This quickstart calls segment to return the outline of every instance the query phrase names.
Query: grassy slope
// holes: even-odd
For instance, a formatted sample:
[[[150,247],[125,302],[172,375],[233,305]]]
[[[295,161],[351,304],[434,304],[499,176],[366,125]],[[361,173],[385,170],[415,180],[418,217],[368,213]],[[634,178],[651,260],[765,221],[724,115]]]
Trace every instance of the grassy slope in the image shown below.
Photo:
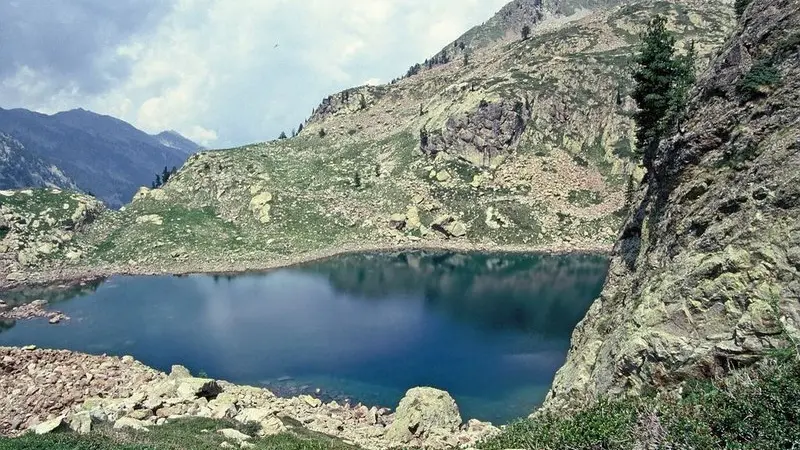
[[[653,448],[692,449],[787,449],[800,447],[800,361],[793,348],[756,368],[737,372],[724,379],[713,381],[702,381],[687,386],[680,400],[650,396],[601,401],[569,416],[541,415],[532,419],[525,419],[511,425],[499,436],[480,446],[487,450],[518,448],[545,450],[579,450]]]
[[[217,450],[226,439],[215,431],[225,428],[236,429],[247,434],[253,434],[254,430],[239,422],[207,419],[184,419],[169,422],[162,426],[152,427],[149,432],[141,432],[103,428],[85,436],[72,433],[57,433],[42,435],[27,434],[15,439],[0,438],[0,449],[31,450],[180,450],[188,449],[197,450]],[[353,450],[357,448],[318,434],[303,431],[301,434],[289,433],[251,440],[254,450]],[[239,448],[237,443],[227,440],[235,448]]]

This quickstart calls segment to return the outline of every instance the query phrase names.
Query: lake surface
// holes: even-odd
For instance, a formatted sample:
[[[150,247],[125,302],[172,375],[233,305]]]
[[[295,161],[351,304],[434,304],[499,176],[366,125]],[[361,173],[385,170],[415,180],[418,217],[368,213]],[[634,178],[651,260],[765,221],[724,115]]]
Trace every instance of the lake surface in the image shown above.
[[[94,285],[62,292],[29,291],[0,293],[0,297],[13,304],[44,298],[73,319],[55,326],[41,320],[0,323],[0,345],[34,345],[100,354],[128,355],[166,372],[172,364],[183,364],[193,372],[238,383],[265,386],[285,396],[317,391],[322,398],[394,407],[407,389],[416,386],[434,386],[451,392],[465,417],[503,423],[528,414],[543,400],[556,371],[565,360],[571,332],[600,291],[608,268],[607,259],[597,256],[559,256],[427,253],[350,255],[295,268],[242,276],[116,277]]]

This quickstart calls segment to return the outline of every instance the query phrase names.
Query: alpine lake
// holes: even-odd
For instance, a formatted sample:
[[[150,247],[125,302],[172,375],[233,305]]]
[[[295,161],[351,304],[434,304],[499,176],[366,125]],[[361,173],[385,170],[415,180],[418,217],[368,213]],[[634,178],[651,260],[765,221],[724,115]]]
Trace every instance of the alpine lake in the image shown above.
[[[459,405],[462,417],[484,419],[499,425],[529,414],[543,401],[556,372],[566,358],[572,331],[600,292],[608,269],[608,260],[603,256],[414,252],[347,255],[295,267],[263,273],[228,276],[197,275],[179,276],[117,277],[67,290],[37,289],[0,292],[0,297],[12,306],[42,298],[49,301],[49,308],[62,311],[71,319],[52,326],[46,319],[0,322],[0,346],[34,345],[96,354],[127,355],[167,373],[173,364],[185,365],[193,374],[269,388],[279,395],[313,394],[325,400],[395,407],[408,388],[428,385],[449,391]]]

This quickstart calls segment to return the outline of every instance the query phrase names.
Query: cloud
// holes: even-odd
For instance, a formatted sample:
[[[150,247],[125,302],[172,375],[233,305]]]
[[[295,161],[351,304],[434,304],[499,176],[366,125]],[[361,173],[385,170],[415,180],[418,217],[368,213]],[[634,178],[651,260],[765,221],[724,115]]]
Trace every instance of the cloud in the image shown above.
[[[0,16],[12,23],[0,33],[0,57],[11,63],[0,69],[0,96],[7,104],[50,112],[79,106],[120,117],[151,133],[172,128],[205,145],[222,147],[272,139],[298,125],[325,96],[353,85],[392,79],[406,72],[407,67],[438,51],[469,28],[489,18],[507,0],[308,0],[302,3],[285,0],[47,0],[20,0],[0,5]]]

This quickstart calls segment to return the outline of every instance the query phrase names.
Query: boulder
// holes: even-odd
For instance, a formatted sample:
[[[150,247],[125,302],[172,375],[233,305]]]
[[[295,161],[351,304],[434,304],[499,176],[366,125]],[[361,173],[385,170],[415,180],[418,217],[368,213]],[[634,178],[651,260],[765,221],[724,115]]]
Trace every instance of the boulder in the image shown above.
[[[85,411],[70,415],[66,419],[69,428],[74,432],[81,434],[87,434],[91,432],[94,423],[99,421],[94,419],[90,412]]]
[[[251,199],[249,206],[250,211],[252,212],[257,220],[262,223],[267,223],[271,220],[269,215],[271,207],[269,204],[273,198],[272,194],[268,192],[262,192]]]
[[[135,419],[128,417],[124,417],[119,419],[114,423],[113,428],[117,430],[124,429],[131,429],[137,431],[149,431],[146,427],[147,423],[140,420]]]
[[[50,433],[62,429],[66,426],[64,421],[64,417],[57,417],[57,418],[46,421],[39,424],[33,427],[32,429],[35,434],[40,435]]]
[[[442,170],[436,174],[436,180],[443,183],[448,181],[452,178],[450,174],[445,170]]]
[[[163,224],[163,220],[161,216],[153,214],[146,215],[140,216],[136,218],[136,224],[146,224],[161,225]]]
[[[322,401],[309,395],[301,395],[299,398],[305,403],[310,406],[314,408],[316,408],[322,405]]]
[[[181,365],[173,365],[169,375],[169,379],[180,379],[191,378],[192,376],[188,369]]]
[[[259,423],[261,427],[258,433],[261,437],[274,435],[282,433],[287,431],[288,429],[284,423],[277,417],[271,417]]]
[[[270,409],[262,408],[243,408],[235,417],[236,420],[243,423],[253,422],[260,423],[275,415],[273,414],[276,412]]]
[[[422,225],[421,222],[418,209],[415,205],[408,208],[406,215],[406,224],[407,228],[412,229],[418,229]]]
[[[127,417],[138,420],[146,420],[153,417],[154,413],[149,409],[138,409],[128,413]]]
[[[389,227],[395,229],[400,230],[404,228],[406,224],[406,216],[403,214],[392,214],[389,219]]]
[[[239,431],[234,429],[222,429],[217,431],[219,434],[223,435],[226,439],[230,439],[240,443],[251,439],[252,437]]]
[[[462,237],[467,234],[467,230],[466,226],[463,222],[459,221],[450,215],[439,215],[432,223],[430,227],[448,237]]]
[[[407,442],[415,437],[424,438],[433,433],[437,433],[442,430],[446,432],[454,432],[461,424],[462,420],[457,406],[453,398],[445,391],[427,387],[417,387],[409,390],[400,402],[396,412],[394,421],[389,427],[386,434],[387,438],[395,442]]]
[[[179,397],[185,399],[192,399],[202,397],[209,399],[215,397],[223,391],[215,380],[204,378],[185,378],[179,380],[176,392]]]

